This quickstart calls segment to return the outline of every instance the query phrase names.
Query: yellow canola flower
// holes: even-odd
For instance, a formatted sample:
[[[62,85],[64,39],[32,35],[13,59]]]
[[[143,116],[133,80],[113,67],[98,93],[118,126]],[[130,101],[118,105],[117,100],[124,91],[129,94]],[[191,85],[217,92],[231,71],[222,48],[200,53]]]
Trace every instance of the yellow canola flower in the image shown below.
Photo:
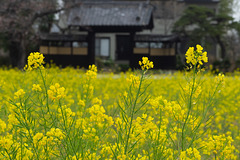
[[[33,142],[36,146],[40,140],[44,137],[43,133],[36,133],[34,137],[33,138]]]
[[[44,63],[44,58],[43,54],[42,54],[38,52],[32,52],[28,57],[27,64],[24,68],[25,70],[30,71],[34,69],[41,68],[39,69],[44,69],[43,65],[45,62]]]
[[[49,91],[48,89],[48,94],[49,98],[53,100],[53,101],[58,100],[61,98],[64,98],[66,96],[65,93],[65,89],[64,87],[60,87],[59,83],[55,83],[55,85],[51,85]]]
[[[41,92],[42,90],[39,84],[33,84],[32,89],[33,91],[37,91]]]
[[[6,124],[1,118],[0,120],[0,133],[4,132],[6,128]]]
[[[59,117],[65,116],[67,119],[68,120],[73,116],[77,115],[74,113],[76,112],[72,112],[72,110],[68,107],[65,105],[63,105],[62,108],[58,108]]]
[[[96,104],[94,105],[88,109],[88,113],[90,113],[90,115],[91,115],[89,120],[91,121],[89,122],[96,122],[98,127],[101,128],[103,128],[105,126],[109,126],[113,125],[114,122],[113,121],[112,117],[105,114],[106,111],[105,111],[104,107],[98,104]]]
[[[196,148],[191,148],[191,147],[187,149],[185,150],[187,151],[182,151],[180,155],[180,160],[201,160],[201,156],[199,152]]]
[[[13,144],[14,144],[13,140],[13,136],[12,135],[9,135],[5,136],[1,136],[0,139],[0,148],[2,148],[8,151],[9,151]]]
[[[14,114],[9,114],[8,117],[8,129],[12,129],[14,125],[15,125],[19,124],[19,120],[16,118]]]
[[[126,79],[128,83],[132,84],[134,87],[138,87],[140,84],[140,77],[136,76],[132,74]],[[126,95],[126,94],[125,93],[125,95]]]
[[[5,81],[4,90],[0,87],[0,100],[0,106],[5,109],[0,112],[3,113],[1,119],[7,124],[0,124],[0,146],[12,153],[21,155],[21,150],[25,154],[24,147],[33,152],[33,157],[29,159],[56,159],[61,157],[60,150],[66,158],[70,154],[77,159],[87,159],[86,150],[91,147],[89,155],[95,153],[101,155],[101,159],[117,159],[117,155],[122,155],[130,159],[140,159],[147,155],[148,159],[168,159],[180,159],[181,151],[176,150],[173,144],[180,142],[179,136],[182,132],[182,125],[187,115],[187,107],[183,104],[183,100],[171,101],[181,96],[181,86],[176,84],[185,84],[185,74],[181,72],[176,72],[170,75],[154,75],[151,80],[152,84],[148,93],[151,98],[143,107],[138,114],[134,115],[132,126],[133,130],[129,135],[129,145],[136,144],[131,153],[124,154],[124,149],[125,143],[121,142],[119,149],[123,144],[123,152],[118,151],[118,147],[116,144],[115,150],[112,146],[114,142],[120,136],[115,132],[130,128],[125,121],[129,121],[129,117],[124,118],[121,114],[117,114],[118,103],[125,109],[130,106],[123,105],[124,101],[120,98],[119,103],[117,98],[122,96],[131,101],[133,96],[131,92],[125,92],[126,88],[125,77],[128,76],[128,81],[139,86],[140,77],[128,74],[122,74],[118,76],[107,75],[103,77],[100,76],[94,84],[89,83],[85,83],[86,77],[85,71],[73,69],[57,69],[52,68],[48,70],[49,80],[53,78],[53,87],[47,89],[52,90],[54,98],[56,88],[66,87],[69,97],[64,98],[60,106],[55,103],[49,103],[50,111],[47,112],[45,97],[34,96],[38,92],[30,92],[34,87],[37,91],[37,87],[38,82],[36,79],[38,72],[29,72],[22,74],[21,71],[11,69],[6,71],[0,69],[1,78]],[[212,116],[209,125],[211,129],[205,130],[205,123],[200,125],[196,136],[203,135],[199,140],[194,140],[192,147],[196,147],[201,153],[202,159],[212,159],[215,155],[220,159],[239,159],[239,153],[235,150],[239,148],[239,110],[237,106],[240,106],[239,85],[240,85],[239,72],[232,76],[225,76],[221,74],[217,77],[220,81],[225,79],[227,83],[226,87],[221,89],[221,94],[216,94],[212,111],[217,114],[211,115],[211,113],[206,114],[207,117]],[[190,83],[184,85],[187,94],[191,94],[191,89],[194,84],[193,97],[195,98],[201,94],[186,123],[186,131],[193,130],[200,123],[201,117],[198,118],[198,113],[202,112],[213,85],[214,79],[211,73],[203,75],[204,85]],[[74,153],[66,153],[63,147],[67,148],[69,143],[68,136],[73,136],[78,134],[83,143],[83,155],[78,155]],[[32,95],[26,103],[7,104],[4,100],[14,96],[13,91],[17,91],[21,87],[25,90],[25,97],[29,91]],[[60,140],[54,136],[47,136],[46,133],[50,130],[51,126],[55,128],[60,128],[63,133],[64,123],[69,132],[64,133],[65,138]],[[186,157],[194,159],[194,148],[185,150]],[[217,133],[226,134],[224,141],[212,136]],[[23,123],[34,130],[31,134],[25,129],[23,134]],[[193,138],[186,133],[186,143],[188,144]],[[160,158],[154,152],[159,150],[163,156]],[[75,99],[75,104],[69,104],[69,99]],[[47,125],[46,132],[43,128],[45,120]],[[54,83],[58,81],[62,83],[56,87]],[[109,95],[109,99],[103,99],[105,94]],[[13,143],[11,145],[11,138],[5,135],[13,135],[12,139]],[[122,138],[126,138],[126,134],[122,133]],[[74,117],[74,111],[82,111],[77,113]],[[75,88],[78,84],[84,86]],[[139,100],[136,105],[142,105]],[[39,83],[41,88],[43,83]],[[92,92],[94,88],[97,92]],[[225,131],[233,132],[229,134]],[[232,139],[228,135],[233,135]],[[92,144],[89,148],[87,144]],[[16,152],[11,151],[16,148]],[[116,156],[114,156],[114,151],[116,151]],[[37,150],[32,149],[36,146]],[[4,159],[2,154],[0,158]],[[27,157],[23,155],[22,159]],[[22,149],[19,148],[21,143]],[[35,82],[35,86],[31,85]],[[62,107],[62,111],[58,109]],[[48,80],[46,84],[50,83]]]
[[[87,70],[86,74],[89,80],[90,79],[95,79],[97,75],[97,67],[93,64],[94,65],[89,65],[89,69]]]
[[[82,154],[76,153],[76,155],[72,156],[73,155],[69,155],[66,160],[82,160],[81,155]],[[78,158],[77,159],[77,157],[78,157]]]
[[[92,100],[92,104],[95,104],[102,105],[102,100],[101,100],[98,98],[93,98]]]
[[[203,154],[210,155],[215,155],[217,157],[222,157],[224,159],[237,159],[236,155],[233,153],[236,151],[238,151],[232,143],[234,142],[234,141],[231,136],[227,136],[224,134],[220,135],[214,135],[210,137],[205,141],[202,142],[203,150]]]
[[[218,76],[215,77],[215,83],[224,83],[224,78],[225,80],[224,76],[225,78],[224,74],[220,73],[219,72]]]
[[[196,83],[196,81],[193,85],[193,82],[191,82],[187,84],[183,89],[183,91],[184,91],[186,95],[190,96],[192,93],[194,98],[198,98],[198,97],[202,91],[202,90],[201,86]]]
[[[14,93],[14,99],[17,99],[23,97],[25,93],[23,89],[22,89],[18,90],[18,91]]]
[[[57,138],[61,140],[64,138],[65,138],[65,134],[63,133],[61,129],[57,128],[50,128],[52,129],[45,134],[50,137],[52,136]]]
[[[4,82],[6,81],[0,80],[0,87],[3,87],[6,83]],[[0,89],[1,89],[2,88],[0,88]]]
[[[189,47],[189,49],[187,51],[185,55],[186,55],[186,63],[188,64],[197,65],[195,64],[199,63],[199,65],[203,65],[203,62],[207,63],[208,61],[207,52],[205,51],[206,52],[201,51],[203,50],[203,47],[202,46],[197,44],[196,46],[196,50],[194,50],[194,47]]]
[[[142,61],[139,61],[139,65],[140,65],[142,70],[148,70],[154,67],[153,62],[148,60],[148,57],[142,57]]]
[[[81,106],[85,107],[86,103],[85,105],[85,101],[80,99],[78,103],[79,106]]]

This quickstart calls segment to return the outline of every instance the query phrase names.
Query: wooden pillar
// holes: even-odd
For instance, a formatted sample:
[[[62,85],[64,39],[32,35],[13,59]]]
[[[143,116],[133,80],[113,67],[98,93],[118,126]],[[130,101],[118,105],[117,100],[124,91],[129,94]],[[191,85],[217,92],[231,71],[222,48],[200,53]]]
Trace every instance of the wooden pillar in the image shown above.
[[[176,41],[174,42],[175,46],[174,44],[175,53],[175,57],[178,53],[177,52],[178,46],[178,42]]]
[[[48,51],[47,55],[51,54],[50,53],[50,41],[46,41],[48,42]]]
[[[72,57],[73,53],[73,41],[70,41],[71,53],[70,53]]]
[[[91,31],[89,31],[88,34],[88,64],[90,65],[95,64],[95,32]]]
[[[130,67],[132,68],[136,67],[135,64],[137,62],[134,62],[138,60],[135,59],[134,52],[134,47],[135,43],[134,45],[135,41],[134,43],[135,32],[130,32],[130,57],[129,55],[130,59]]]
[[[177,67],[177,63],[178,49],[178,42],[179,41],[175,40],[175,50],[174,61],[174,65],[173,69],[176,69]]]

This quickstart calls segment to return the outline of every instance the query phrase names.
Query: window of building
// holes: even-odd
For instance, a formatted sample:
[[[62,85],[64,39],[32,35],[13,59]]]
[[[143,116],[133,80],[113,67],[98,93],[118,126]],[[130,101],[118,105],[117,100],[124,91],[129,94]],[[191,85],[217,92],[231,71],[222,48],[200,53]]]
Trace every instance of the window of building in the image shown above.
[[[135,45],[136,48],[149,48],[149,43],[147,42],[136,42]]]
[[[95,45],[95,52],[96,56],[100,56],[107,57],[110,55],[110,39],[108,38],[96,38]]]
[[[71,47],[71,42],[63,42],[59,44],[60,46],[67,47]]]
[[[88,47],[88,43],[87,42],[83,42],[73,41],[72,45],[74,49],[75,48],[87,48]]]
[[[50,46],[61,47],[71,47],[71,42],[69,41],[50,41],[49,44]]]
[[[150,48],[163,48],[163,43],[161,42],[151,42],[150,44]]]

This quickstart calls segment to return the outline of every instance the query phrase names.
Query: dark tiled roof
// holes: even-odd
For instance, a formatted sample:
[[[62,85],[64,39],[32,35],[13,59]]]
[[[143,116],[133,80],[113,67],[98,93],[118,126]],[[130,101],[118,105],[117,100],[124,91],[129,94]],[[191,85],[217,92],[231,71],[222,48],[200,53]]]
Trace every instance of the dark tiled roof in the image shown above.
[[[144,2],[123,2],[118,1],[112,2],[108,2],[104,1],[106,2],[84,2],[80,7],[74,8],[70,11],[68,21],[68,25],[71,26],[145,26],[149,25],[151,17],[152,16],[153,6],[149,5]]]

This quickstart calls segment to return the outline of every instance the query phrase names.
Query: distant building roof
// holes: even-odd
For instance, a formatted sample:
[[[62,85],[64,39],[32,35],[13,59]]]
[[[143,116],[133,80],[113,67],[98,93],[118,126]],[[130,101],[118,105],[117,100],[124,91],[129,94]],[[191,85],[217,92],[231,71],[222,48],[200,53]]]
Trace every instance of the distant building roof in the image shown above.
[[[73,8],[70,12],[69,14],[68,23],[69,26],[80,26],[85,27],[108,26],[139,26],[149,28],[153,27],[149,25],[151,21],[153,9],[153,6],[149,5],[144,2],[138,2],[120,1],[113,1],[109,2],[107,1],[101,2],[97,1],[99,2],[83,2],[80,7]]]

